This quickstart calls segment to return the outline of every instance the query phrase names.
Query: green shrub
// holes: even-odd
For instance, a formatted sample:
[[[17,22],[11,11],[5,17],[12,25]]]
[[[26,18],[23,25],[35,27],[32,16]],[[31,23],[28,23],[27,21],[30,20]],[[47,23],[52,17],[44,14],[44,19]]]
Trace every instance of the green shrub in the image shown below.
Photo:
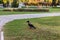
[[[36,9],[38,8],[35,9],[31,8],[27,8],[23,9],[25,8],[19,8],[21,9],[17,8],[18,9],[14,8],[12,9],[5,9],[2,11],[23,11],[34,12],[49,12],[49,9]]]

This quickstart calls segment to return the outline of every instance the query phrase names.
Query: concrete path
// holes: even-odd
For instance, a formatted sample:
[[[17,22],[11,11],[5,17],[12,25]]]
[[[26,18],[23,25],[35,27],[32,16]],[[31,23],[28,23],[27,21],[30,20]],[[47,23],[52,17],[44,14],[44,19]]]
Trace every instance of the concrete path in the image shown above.
[[[60,16],[60,13],[45,13],[41,14],[21,14],[9,15],[0,15],[0,40],[4,40],[3,33],[2,29],[4,25],[8,22],[12,21],[16,19],[21,19],[34,18],[44,17],[53,16]]]

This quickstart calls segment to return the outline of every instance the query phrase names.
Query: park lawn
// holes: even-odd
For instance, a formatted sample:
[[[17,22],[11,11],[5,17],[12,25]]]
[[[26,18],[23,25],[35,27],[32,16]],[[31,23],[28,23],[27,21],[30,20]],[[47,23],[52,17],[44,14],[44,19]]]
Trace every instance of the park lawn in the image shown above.
[[[50,8],[50,12],[60,12],[60,8]]]
[[[60,8],[49,8],[50,11],[48,12],[21,12],[9,11],[1,11],[4,9],[0,8],[0,15],[6,15],[17,14],[32,14],[43,13],[49,13],[56,12],[60,12]]]
[[[21,12],[9,11],[0,11],[0,15],[6,15],[17,14],[32,14],[41,13],[39,12]]]
[[[4,8],[0,8],[0,15],[6,15],[17,14],[31,14],[40,13],[42,12],[21,12],[17,11],[19,12],[15,11],[1,11],[5,9]]]
[[[6,23],[6,26],[5,24],[3,29],[4,31],[4,39],[7,40],[60,40],[60,16],[55,16],[57,17],[48,17],[38,18],[24,19],[19,19],[12,21],[8,23]],[[29,20],[30,20],[32,24],[37,28],[35,29],[29,29],[29,28],[26,21]]]

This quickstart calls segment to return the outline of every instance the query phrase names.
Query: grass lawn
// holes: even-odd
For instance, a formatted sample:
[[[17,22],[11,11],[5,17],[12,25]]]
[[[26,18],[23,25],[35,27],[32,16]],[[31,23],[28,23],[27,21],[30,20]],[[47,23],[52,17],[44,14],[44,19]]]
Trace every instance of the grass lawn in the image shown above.
[[[41,13],[49,13],[47,12],[17,12],[13,11],[9,12],[5,11],[1,11],[4,9],[2,8],[0,8],[0,15],[5,15],[16,14],[30,14]],[[49,9],[51,13],[54,12],[60,12],[60,8],[49,8]]]
[[[30,14],[41,13],[39,12],[20,12],[10,11],[12,12],[8,11],[10,12],[6,11],[0,11],[0,15],[6,15],[17,14]]]
[[[60,12],[60,8],[50,8],[50,12]]]
[[[0,8],[0,15],[5,15],[16,14],[30,14],[39,13],[41,12],[21,12],[9,11],[1,11],[5,8]]]
[[[47,17],[39,18],[25,19],[15,20],[10,22],[5,25],[4,26],[3,31],[4,29],[4,34],[5,38],[4,36],[5,40],[60,40],[60,16],[56,16],[58,17]],[[30,20],[35,27],[36,25],[36,29],[29,29],[29,28],[26,22],[28,20]]]

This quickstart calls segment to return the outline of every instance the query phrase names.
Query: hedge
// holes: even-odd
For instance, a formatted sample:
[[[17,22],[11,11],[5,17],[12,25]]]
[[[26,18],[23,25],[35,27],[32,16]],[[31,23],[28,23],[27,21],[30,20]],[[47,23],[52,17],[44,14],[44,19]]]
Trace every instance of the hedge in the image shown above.
[[[5,9],[2,11],[25,11],[36,12],[49,12],[49,9],[47,8],[43,9],[33,8],[35,9],[29,8],[13,8],[9,9]]]

